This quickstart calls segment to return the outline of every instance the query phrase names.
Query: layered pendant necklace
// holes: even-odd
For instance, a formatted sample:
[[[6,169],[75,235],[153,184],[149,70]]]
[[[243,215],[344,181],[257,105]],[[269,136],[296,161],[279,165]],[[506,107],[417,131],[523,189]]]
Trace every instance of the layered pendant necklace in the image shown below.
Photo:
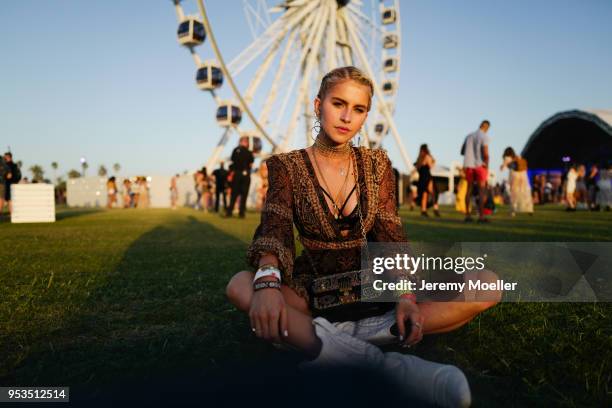
[[[351,151],[351,143],[347,143],[342,146],[331,146],[325,143],[321,138],[322,137],[317,137],[314,142],[314,149],[319,151],[318,152],[322,155],[326,157],[331,157],[336,158],[340,157],[349,156]],[[339,172],[342,177],[346,176],[348,173],[348,167],[350,167],[350,159],[349,164],[346,169],[342,167]]]
[[[340,174],[344,179],[343,183],[335,197],[336,198],[329,197],[331,200],[333,208],[333,215],[336,220],[341,216],[340,199],[343,192],[348,181],[348,177],[351,163],[350,156],[350,150],[348,150],[349,154],[349,159],[347,162],[347,166],[346,170],[341,167]],[[331,192],[331,190],[324,175],[319,166],[317,156],[316,158],[317,146],[315,139],[315,146],[313,152],[314,161],[317,171],[321,176],[321,178],[326,189]]]

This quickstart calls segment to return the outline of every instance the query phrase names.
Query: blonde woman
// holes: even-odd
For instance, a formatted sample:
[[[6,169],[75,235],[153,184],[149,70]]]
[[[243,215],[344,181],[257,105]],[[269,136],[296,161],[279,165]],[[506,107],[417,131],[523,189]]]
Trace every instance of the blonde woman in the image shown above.
[[[269,186],[259,226],[247,253],[248,261],[258,272],[244,271],[236,274],[228,284],[227,294],[231,302],[249,316],[253,333],[260,338],[301,350],[309,360],[305,367],[350,366],[370,366],[384,369],[411,395],[442,406],[468,406],[472,398],[466,378],[457,367],[430,362],[411,355],[396,353],[384,353],[373,344],[393,342],[409,346],[420,341],[424,334],[445,332],[461,326],[495,302],[417,304],[409,292],[395,304],[385,304],[379,311],[355,314],[339,319],[319,312],[313,306],[313,295],[308,289],[314,278],[360,269],[361,246],[366,239],[381,242],[402,242],[406,240],[395,202],[395,182],[390,160],[384,151],[352,146],[351,141],[363,126],[370,110],[373,91],[372,82],[357,67],[336,68],[323,77],[318,94],[314,101],[314,110],[319,122],[315,127],[318,132],[314,146],[273,156],[267,160]],[[294,224],[305,249],[301,256],[295,257]],[[389,329],[396,324],[399,336],[394,336]],[[485,280],[493,278],[493,274],[479,277]]]

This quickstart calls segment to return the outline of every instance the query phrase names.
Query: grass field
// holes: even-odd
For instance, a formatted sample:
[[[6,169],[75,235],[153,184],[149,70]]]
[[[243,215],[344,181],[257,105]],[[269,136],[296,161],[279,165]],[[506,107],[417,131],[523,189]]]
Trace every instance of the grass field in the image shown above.
[[[260,216],[250,212],[245,220],[227,219],[190,210],[60,210],[55,224],[10,225],[5,215],[0,226],[0,385],[69,385],[75,389],[100,391],[107,385],[198,369],[217,369],[236,362],[264,360],[280,352],[251,336],[247,318],[236,311],[225,299],[224,288],[230,276],[245,267],[244,254]],[[524,304],[502,303],[453,333],[427,337],[411,353],[454,364],[464,369],[472,385],[476,406],[505,405],[528,405],[603,406],[612,404],[612,303],[532,303]],[[404,209],[401,213],[409,239],[421,241],[612,241],[612,213],[565,213],[558,207],[537,208],[536,215],[511,218],[503,208],[490,225],[463,224],[460,215],[444,208],[442,218],[426,220]]]

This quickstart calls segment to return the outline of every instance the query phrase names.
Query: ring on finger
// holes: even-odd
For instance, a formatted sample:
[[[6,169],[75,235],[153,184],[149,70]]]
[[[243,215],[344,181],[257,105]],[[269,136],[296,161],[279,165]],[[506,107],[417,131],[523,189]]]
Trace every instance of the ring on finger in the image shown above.
[[[255,327],[252,327],[252,332],[256,332],[257,331]]]

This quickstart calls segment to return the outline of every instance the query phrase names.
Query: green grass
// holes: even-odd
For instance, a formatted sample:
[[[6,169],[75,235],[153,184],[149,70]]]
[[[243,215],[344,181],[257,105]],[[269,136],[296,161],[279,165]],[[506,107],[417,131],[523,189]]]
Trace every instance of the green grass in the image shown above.
[[[277,351],[251,336],[247,318],[235,310],[225,299],[224,288],[231,275],[245,267],[244,254],[260,216],[250,212],[245,220],[223,218],[190,210],[120,210],[106,211],[62,209],[55,224],[10,225],[5,215],[0,224],[0,385],[66,385],[86,389],[185,370],[220,367],[235,361],[261,361]],[[527,304],[501,303],[452,333],[427,337],[412,353],[457,365],[465,369],[474,390],[476,405],[530,405],[603,406],[612,403],[612,303],[531,303]],[[442,219],[422,219],[417,212],[401,211],[409,239],[423,241],[611,241],[612,213],[565,213],[558,207],[543,207],[532,217],[523,214],[511,219],[503,208],[491,225],[463,224],[461,215],[444,208]]]

